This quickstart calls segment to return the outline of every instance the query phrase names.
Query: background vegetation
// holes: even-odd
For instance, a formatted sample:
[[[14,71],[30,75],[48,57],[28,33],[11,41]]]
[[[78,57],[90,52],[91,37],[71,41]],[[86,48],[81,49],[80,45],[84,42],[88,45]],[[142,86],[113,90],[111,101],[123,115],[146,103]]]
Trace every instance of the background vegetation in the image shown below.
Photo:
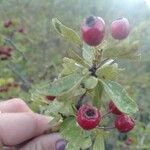
[[[139,106],[139,111],[136,117],[136,127],[130,134],[121,134],[114,132],[107,135],[105,141],[106,145],[106,149],[110,150],[123,149],[127,150],[130,149],[143,149],[147,150],[150,146],[150,98],[150,58],[150,43],[149,45],[150,37],[150,9],[144,0],[124,0],[120,1],[114,0],[51,0],[0,0],[0,47],[7,46],[11,47],[13,49],[11,58],[4,61],[0,60],[0,89],[4,88],[11,82],[19,84],[19,86],[9,88],[7,92],[0,92],[0,99],[5,100],[14,97],[19,97],[25,100],[35,111],[39,111],[39,108],[35,108],[30,99],[31,96],[29,91],[32,86],[45,81],[54,79],[58,74],[61,67],[62,58],[66,55],[66,51],[70,48],[75,49],[74,45],[63,39],[55,32],[51,22],[52,18],[56,17],[67,26],[72,28],[80,34],[80,24],[84,17],[91,15],[95,15],[103,17],[106,23],[107,27],[106,35],[105,39],[112,45],[112,49],[109,51],[108,56],[117,53],[115,47],[120,46],[120,51],[125,52],[129,49],[133,50],[135,55],[131,57],[130,53],[124,54],[119,60],[120,66],[127,69],[119,77],[117,80],[127,88],[130,94],[137,102]],[[123,16],[128,18],[132,27],[130,36],[124,42],[114,41],[109,34],[111,22],[117,18]],[[9,19],[13,21],[13,26],[9,28],[4,28],[4,22]],[[129,137],[133,139],[133,144],[129,145],[125,144],[125,140]],[[16,30],[22,25],[24,29],[24,33],[21,33]],[[141,58],[137,57],[140,52]],[[79,53],[82,53],[77,49],[75,50]],[[108,99],[104,105],[107,106]]]

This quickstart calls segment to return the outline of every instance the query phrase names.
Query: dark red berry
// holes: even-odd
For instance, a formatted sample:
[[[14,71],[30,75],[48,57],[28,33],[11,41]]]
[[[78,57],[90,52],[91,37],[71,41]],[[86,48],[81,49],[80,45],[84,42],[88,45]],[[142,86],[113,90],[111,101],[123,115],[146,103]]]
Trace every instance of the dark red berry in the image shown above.
[[[8,88],[6,87],[0,87],[0,92],[8,92]]]
[[[4,27],[7,28],[11,26],[12,25],[12,21],[9,19],[10,20],[6,20],[4,23]]]
[[[7,60],[8,58],[8,56],[3,54],[1,54],[0,57],[1,60]]]
[[[114,114],[119,115],[123,114],[116,106],[113,102],[114,101],[110,101],[109,104],[109,110]]]
[[[24,33],[24,27],[23,26],[19,26],[18,31],[18,32],[23,33]]]
[[[116,39],[120,40],[124,39],[129,35],[130,27],[129,21],[125,18],[120,18],[112,22],[111,27],[111,33],[113,38]]]
[[[130,136],[128,139],[127,137],[127,140],[125,142],[126,145],[130,145],[133,144],[134,141],[133,140]]]
[[[103,19],[99,17],[93,16],[89,16],[91,17],[86,18],[83,22],[81,26],[81,30],[82,38],[84,42],[91,46],[95,46],[99,45],[102,41],[104,37],[105,31],[105,23]]]
[[[135,124],[134,119],[128,116],[124,115],[120,115],[119,117],[118,115],[115,121],[115,126],[118,130],[118,131],[123,133],[128,132],[134,128]]]
[[[52,101],[57,97],[53,96],[46,96],[46,99],[50,101]]]
[[[88,104],[81,106],[77,113],[77,115],[76,119],[78,123],[83,129],[88,130],[95,128],[100,122],[101,118],[101,117],[100,113],[97,108],[90,105],[86,105]]]

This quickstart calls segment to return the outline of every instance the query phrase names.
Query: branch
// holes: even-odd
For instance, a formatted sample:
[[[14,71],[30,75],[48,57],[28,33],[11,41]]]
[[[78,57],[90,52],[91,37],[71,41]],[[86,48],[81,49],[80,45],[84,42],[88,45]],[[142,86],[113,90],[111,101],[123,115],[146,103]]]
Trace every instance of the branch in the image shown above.
[[[14,49],[20,53],[25,61],[28,61],[27,57],[26,57],[22,51],[15,45],[11,39],[6,38],[5,40],[7,44],[8,42]]]

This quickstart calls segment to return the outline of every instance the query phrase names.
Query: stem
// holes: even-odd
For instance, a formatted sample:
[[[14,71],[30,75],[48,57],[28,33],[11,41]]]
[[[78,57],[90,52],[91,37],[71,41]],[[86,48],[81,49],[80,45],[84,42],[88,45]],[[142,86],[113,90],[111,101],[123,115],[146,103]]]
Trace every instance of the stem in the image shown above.
[[[83,100],[87,93],[87,89],[86,92],[82,95],[80,97],[78,101],[77,102],[76,106],[77,110],[80,108],[83,102]]]
[[[100,127],[100,126],[96,128],[106,130],[116,129],[115,128],[114,126],[108,127]]]
[[[111,112],[110,110],[109,112],[108,112],[101,117],[102,119],[108,116]]]
[[[30,82],[28,80],[26,80],[26,78],[22,75],[19,73],[19,71],[17,71],[17,69],[15,68],[15,64],[12,62],[10,61],[11,64],[7,65],[15,75],[18,76],[23,83],[23,85],[25,86],[26,91],[28,91],[31,86]],[[11,65],[12,64],[12,65]]]
[[[7,38],[7,39],[4,40],[7,42],[11,45],[12,45],[13,48],[20,53],[25,61],[27,61],[28,60],[26,56],[24,54],[12,41],[12,40]]]

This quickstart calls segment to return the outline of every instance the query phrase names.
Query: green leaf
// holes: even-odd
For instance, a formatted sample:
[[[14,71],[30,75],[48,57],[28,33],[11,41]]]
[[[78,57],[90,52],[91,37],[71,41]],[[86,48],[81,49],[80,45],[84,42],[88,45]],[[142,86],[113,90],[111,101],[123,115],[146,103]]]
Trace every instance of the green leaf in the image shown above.
[[[98,83],[95,89],[94,90],[93,104],[95,106],[98,108],[100,108],[101,104],[101,99],[103,91],[103,86],[101,82],[98,82]]]
[[[105,49],[104,53],[104,57],[109,58],[116,58],[114,59],[118,58],[123,59],[135,60],[139,59],[141,55],[140,54],[138,51],[139,47],[139,41],[135,41],[131,43],[128,41],[124,41],[122,44],[122,42],[119,44],[117,44],[113,46],[109,45],[111,46],[109,47],[106,49]]]
[[[106,64],[105,66],[105,64],[99,68],[96,72],[96,74],[99,78],[109,80],[117,78],[116,77],[120,72],[120,71],[124,70],[119,68],[117,63],[113,63],[115,64]]]
[[[85,68],[81,65],[76,63],[73,59],[68,58],[64,57],[66,58],[63,58],[63,69],[61,73],[61,76],[66,76],[72,74],[78,73],[81,74],[83,69]]]
[[[88,64],[83,60],[84,59],[80,57],[77,53],[72,50],[68,50],[67,53],[68,57],[73,59],[78,63],[86,67],[88,67]]]
[[[91,76],[87,78],[86,78],[83,83],[86,89],[94,89],[96,86],[98,82],[98,79],[92,76]]]
[[[90,47],[86,46],[84,46],[83,50],[82,55],[86,62],[91,66],[93,63],[94,57],[95,59],[95,50]]]
[[[72,115],[73,115],[72,103],[71,99],[70,101],[64,101],[62,102],[55,100],[51,102],[50,102],[45,113],[47,115],[57,116],[59,112],[60,113],[61,113],[65,115],[65,116]]]
[[[73,43],[79,45],[77,46],[82,47],[82,42],[79,36],[75,31],[70,28],[67,27],[60,22],[57,18],[53,18],[52,21],[53,25],[56,30],[60,35]]]
[[[119,110],[127,114],[132,114],[137,112],[138,110],[138,108],[136,102],[130,97],[129,96],[126,90],[119,84],[113,81],[109,81],[110,80],[106,81],[101,81],[103,84],[104,88],[106,92],[109,96],[111,99],[115,104],[118,108]]]
[[[85,136],[84,132],[77,124],[74,117],[70,117],[66,119],[65,119],[63,123],[62,122],[61,130],[61,134],[65,140],[66,139],[68,142],[66,148],[68,150],[80,150],[81,147],[90,147],[92,144],[90,137]]]
[[[105,150],[104,139],[103,134],[101,132],[97,132],[97,133],[93,147],[93,150]]]
[[[63,95],[63,94],[68,92],[80,84],[80,83],[83,78],[81,75],[77,74],[72,74],[70,75],[69,75],[65,77],[60,78],[54,81],[53,83],[49,84],[44,84],[42,87],[42,85],[36,89],[35,88],[33,92],[43,95],[47,95],[58,96]]]

